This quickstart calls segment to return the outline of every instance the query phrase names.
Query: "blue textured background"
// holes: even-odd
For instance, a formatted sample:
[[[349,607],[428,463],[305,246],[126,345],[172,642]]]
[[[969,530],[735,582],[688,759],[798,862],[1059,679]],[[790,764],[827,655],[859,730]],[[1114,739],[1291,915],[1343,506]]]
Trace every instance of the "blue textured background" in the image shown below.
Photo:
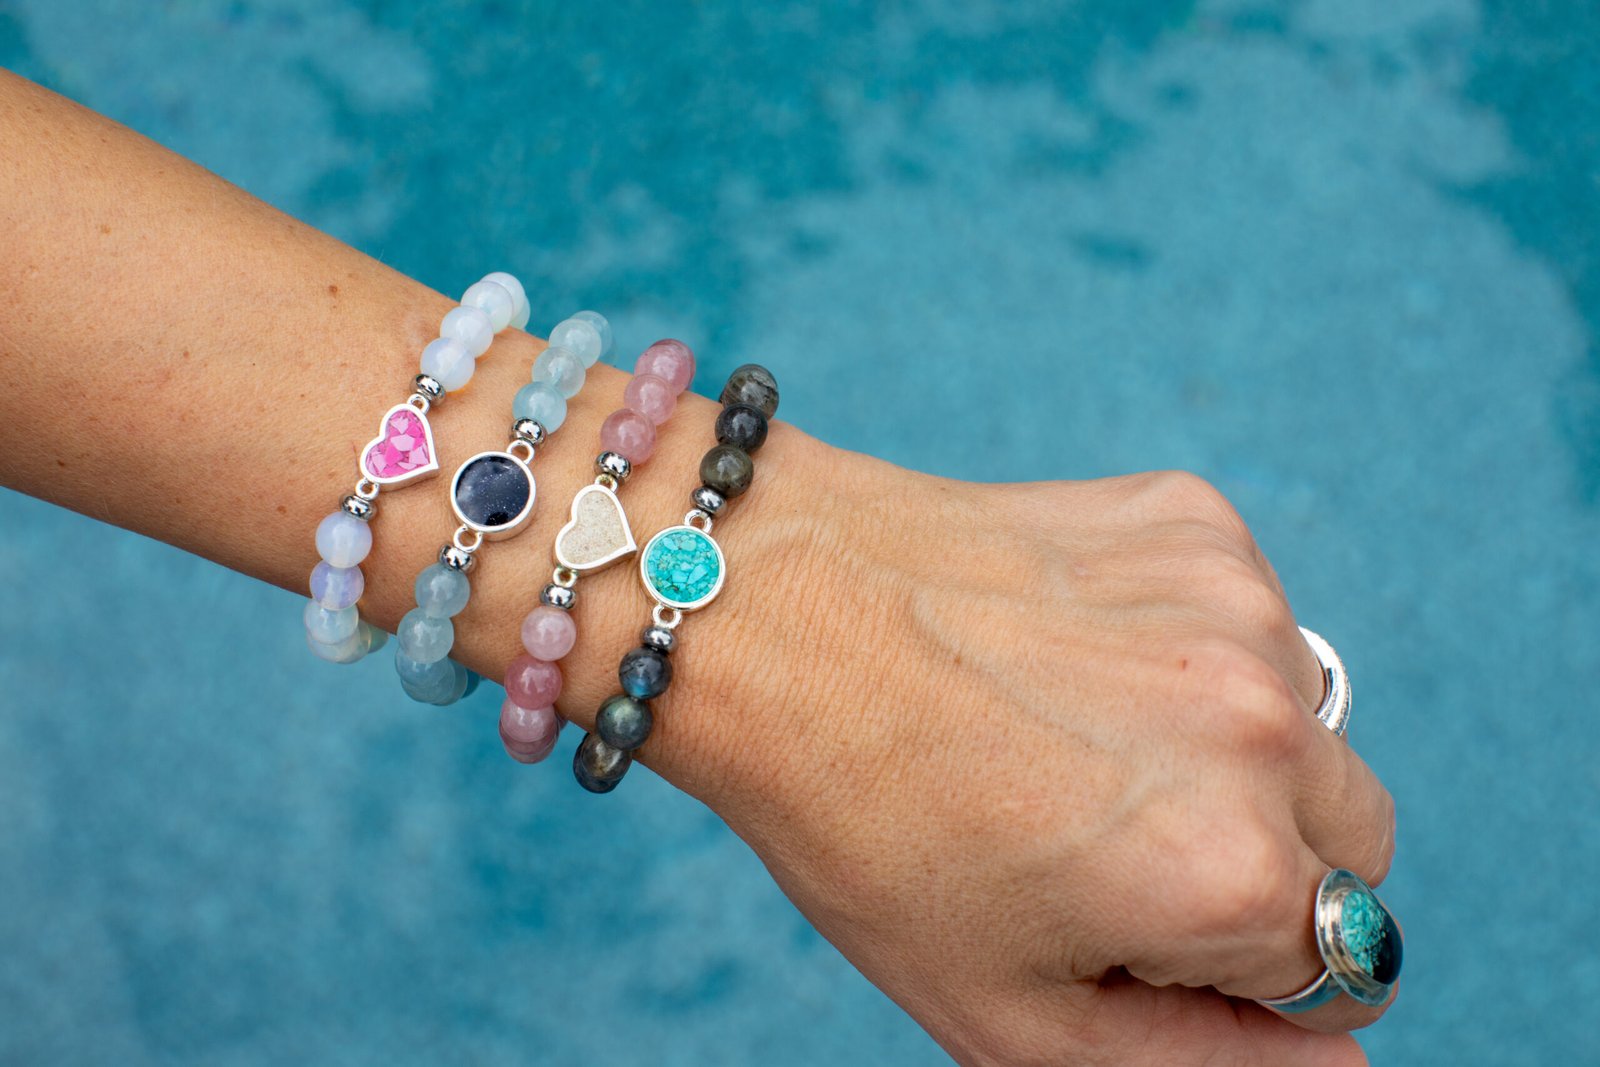
[[[1357,679],[1356,743],[1394,789],[1401,810],[1399,863],[1385,893],[1407,924],[1407,985],[1399,1007],[1363,1038],[1378,1064],[1597,1064],[1591,1009],[1600,1001],[1600,726],[1596,722],[1600,501],[1600,13],[1588,0],[1357,0],[833,5],[468,3],[0,0],[0,62],[121,120],[446,292],[502,264],[527,279],[537,326],[580,304],[611,314],[624,352],[671,332],[702,352],[703,383],[750,357],[771,363],[785,384],[785,416],[826,439],[949,476],[1008,480],[1187,466],[1218,482],[1251,521],[1304,618],[1338,644]],[[331,669],[305,655],[293,599],[173,550],[10,494],[0,497],[0,1061],[7,1065],[372,1063],[935,1064],[943,1054],[812,931],[715,817],[645,773],[602,812],[560,773],[528,774],[499,754],[492,687],[448,717],[395,700],[386,662]],[[605,1008],[618,997],[637,1007],[625,1028]]]

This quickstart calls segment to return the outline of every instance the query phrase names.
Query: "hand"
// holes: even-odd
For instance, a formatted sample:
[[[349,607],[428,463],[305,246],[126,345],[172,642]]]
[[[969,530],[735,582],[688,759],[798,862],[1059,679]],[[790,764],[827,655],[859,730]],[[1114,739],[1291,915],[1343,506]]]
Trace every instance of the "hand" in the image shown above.
[[[760,854],[787,894],[835,945],[964,1064],[1365,1063],[1348,1035],[1313,1033],[1250,1002],[1299,991],[1322,970],[1310,931],[1314,890],[1329,866],[1346,866],[1375,885],[1389,869],[1394,839],[1392,799],[1364,763],[1310,713],[1322,697],[1322,677],[1270,568],[1232,507],[1201,479],[1174,472],[1069,484],[983,486],[941,481],[838,453],[825,464],[833,494],[810,493],[742,551],[738,628],[775,627],[760,662],[738,662],[738,640],[721,634],[720,677],[742,679],[723,723],[667,726],[697,749],[699,791]],[[1329,1032],[1365,1025],[1382,1012],[1344,999],[1294,1021]],[[749,591],[761,573],[783,577],[781,597]]]

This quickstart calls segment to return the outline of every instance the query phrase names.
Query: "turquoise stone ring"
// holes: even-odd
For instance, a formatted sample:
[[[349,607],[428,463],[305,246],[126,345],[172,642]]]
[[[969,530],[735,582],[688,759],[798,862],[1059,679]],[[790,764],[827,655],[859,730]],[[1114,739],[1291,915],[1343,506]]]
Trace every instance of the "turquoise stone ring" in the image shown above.
[[[1392,914],[1363,879],[1346,869],[1333,869],[1320,884],[1314,910],[1316,942],[1326,970],[1308,987],[1290,996],[1260,1001],[1263,1005],[1281,1013],[1305,1012],[1330,1002],[1343,993],[1368,1007],[1387,1004],[1400,975],[1403,956],[1403,938]]]
[[[706,531],[690,525],[679,525],[662,530],[647,543],[640,557],[641,577],[650,596],[662,605],[682,611],[692,611],[708,605],[720,591],[726,575],[726,562],[720,547]]]

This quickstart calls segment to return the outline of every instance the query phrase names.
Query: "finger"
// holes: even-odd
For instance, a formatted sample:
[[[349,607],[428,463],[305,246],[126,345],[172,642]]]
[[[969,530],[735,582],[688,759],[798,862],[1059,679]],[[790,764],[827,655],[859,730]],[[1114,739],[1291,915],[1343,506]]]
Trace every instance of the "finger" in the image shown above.
[[[1319,1033],[1293,1024],[1255,1004],[1226,997],[1216,991],[1175,986],[1156,988],[1127,977],[1102,983],[1096,1017],[1097,1029],[1109,1035],[1112,1053],[1103,1061],[1123,1065],[1182,1065],[1237,1064],[1241,1067],[1294,1065],[1306,1067],[1360,1067],[1368,1062],[1357,1042],[1347,1034]]]
[[[1308,715],[1305,727],[1307,735],[1303,758],[1292,774],[1296,823],[1304,840],[1327,866],[1350,869],[1371,885],[1379,885],[1388,873],[1393,860],[1395,841],[1395,805],[1391,794],[1361,757],[1342,739]]]

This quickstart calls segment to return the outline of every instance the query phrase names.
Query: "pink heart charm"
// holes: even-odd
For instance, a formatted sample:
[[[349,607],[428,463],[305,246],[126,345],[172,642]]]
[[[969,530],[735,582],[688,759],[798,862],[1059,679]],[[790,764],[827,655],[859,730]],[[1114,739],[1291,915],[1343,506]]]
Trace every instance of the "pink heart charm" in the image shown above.
[[[434,473],[439,469],[430,425],[423,413],[409,403],[403,403],[390,408],[381,421],[379,435],[364,447],[359,464],[363,474],[374,483],[381,485],[397,485]]]

